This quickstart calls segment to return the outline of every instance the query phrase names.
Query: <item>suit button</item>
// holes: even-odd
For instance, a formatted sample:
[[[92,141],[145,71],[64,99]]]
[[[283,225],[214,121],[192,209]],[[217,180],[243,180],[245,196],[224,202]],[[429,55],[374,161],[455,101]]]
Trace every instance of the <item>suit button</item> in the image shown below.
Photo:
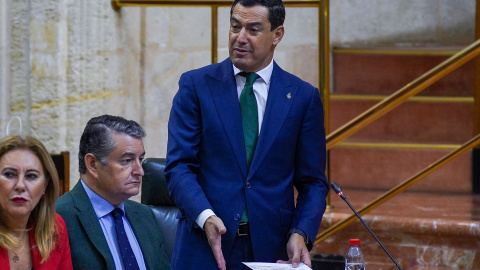
[[[246,186],[247,188],[251,188],[251,186],[250,182],[246,182]]]
[[[234,215],[234,220],[236,220],[236,221],[240,219],[240,215],[238,213]]]

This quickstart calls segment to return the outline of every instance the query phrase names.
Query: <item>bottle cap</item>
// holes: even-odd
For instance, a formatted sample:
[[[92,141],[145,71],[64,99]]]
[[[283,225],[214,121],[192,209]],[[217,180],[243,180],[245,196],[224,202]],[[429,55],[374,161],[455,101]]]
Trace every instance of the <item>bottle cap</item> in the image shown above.
[[[350,246],[359,246],[360,244],[360,239],[350,239]]]

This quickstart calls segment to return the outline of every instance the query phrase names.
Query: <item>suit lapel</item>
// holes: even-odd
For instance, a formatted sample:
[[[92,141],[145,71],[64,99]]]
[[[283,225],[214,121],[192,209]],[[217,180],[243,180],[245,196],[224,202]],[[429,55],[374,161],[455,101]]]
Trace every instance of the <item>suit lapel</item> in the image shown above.
[[[108,269],[113,269],[115,268],[112,256],[104,235],[103,231],[100,226],[98,219],[91,203],[86,192],[83,187],[80,180],[76,185],[71,191],[74,199],[74,205],[78,210],[77,216],[87,235],[95,247],[102,255],[107,263]]]
[[[251,167],[249,172],[249,176],[253,175],[261,163],[276,137],[289,111],[291,104],[293,101],[298,88],[286,79],[288,74],[284,71],[274,62],[274,67],[272,73],[271,80],[265,112],[261,129]]]
[[[206,80],[218,114],[229,142],[239,166],[240,167],[244,177],[246,177],[246,158],[241,119],[236,83],[234,77],[232,64],[229,58],[218,65],[218,69],[211,73],[205,75]]]

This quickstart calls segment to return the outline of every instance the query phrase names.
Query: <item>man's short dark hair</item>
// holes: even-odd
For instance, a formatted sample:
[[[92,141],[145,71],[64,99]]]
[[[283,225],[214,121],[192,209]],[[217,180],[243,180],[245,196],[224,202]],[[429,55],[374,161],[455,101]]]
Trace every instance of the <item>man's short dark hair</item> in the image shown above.
[[[235,0],[232,5],[230,13],[232,17],[235,6],[239,3],[245,7],[251,7],[259,5],[268,8],[269,14],[268,19],[271,24],[271,32],[279,26],[283,25],[285,18],[285,7],[282,0]]]
[[[142,138],[146,136],[144,129],[136,122],[132,120],[128,120],[119,116],[103,115],[90,119],[88,122],[81,137],[78,156],[79,162],[79,170],[80,174],[85,174],[87,170],[84,158],[86,154],[91,153],[104,165],[106,165],[108,161],[108,155],[114,150],[116,146],[111,133],[116,132],[126,134],[135,138]]]

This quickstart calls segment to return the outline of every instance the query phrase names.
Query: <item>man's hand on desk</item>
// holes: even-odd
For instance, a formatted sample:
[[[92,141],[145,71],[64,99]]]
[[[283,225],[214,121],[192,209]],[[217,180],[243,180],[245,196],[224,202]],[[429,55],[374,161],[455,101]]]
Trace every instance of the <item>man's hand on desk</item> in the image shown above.
[[[297,263],[302,262],[311,268],[311,261],[310,254],[306,246],[304,238],[298,233],[293,233],[290,237],[287,246],[287,252],[289,259],[288,261],[284,261],[280,260],[276,263],[291,263],[293,268],[299,267]]]

